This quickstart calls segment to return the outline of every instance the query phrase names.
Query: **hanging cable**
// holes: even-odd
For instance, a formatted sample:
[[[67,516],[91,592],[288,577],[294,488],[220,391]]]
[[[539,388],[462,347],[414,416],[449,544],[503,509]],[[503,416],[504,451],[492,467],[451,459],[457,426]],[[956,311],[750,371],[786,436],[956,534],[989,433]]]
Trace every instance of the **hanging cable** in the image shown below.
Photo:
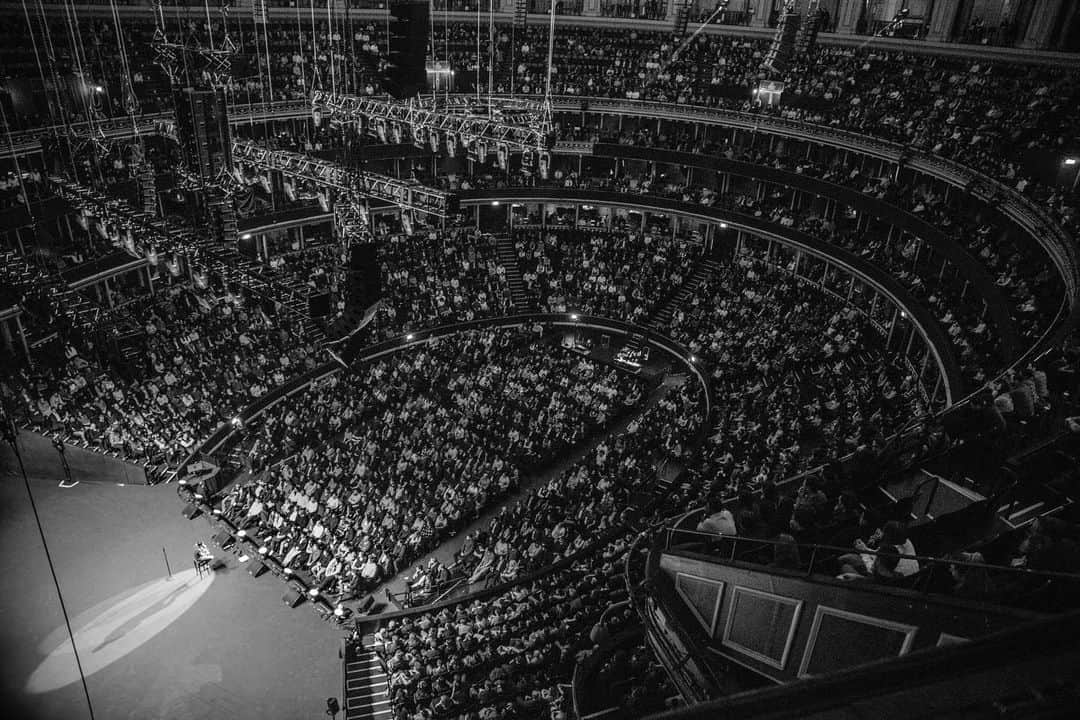
[[[509,64],[510,66],[510,94],[512,100],[515,92],[516,68],[516,27],[517,23],[513,22],[511,25],[510,52]]]
[[[449,0],[444,0],[443,9],[443,32],[445,61],[449,70],[453,71],[450,56],[448,34],[449,36],[448,10]],[[449,101],[450,87],[449,81],[445,86],[445,95],[447,102]]]
[[[317,50],[315,13],[314,6],[314,0],[309,0],[310,17],[311,27],[311,36],[310,40],[312,53],[312,65],[313,69],[312,80],[312,88],[323,89],[319,70]]]
[[[333,36],[333,18],[331,10],[331,6],[332,0],[327,0],[328,36],[329,54],[331,81],[331,90],[335,96],[337,92],[336,83],[335,58]]]
[[[54,140],[58,139],[57,127],[63,127],[65,142],[67,147],[69,167],[74,171],[74,156],[67,114],[59,92],[59,81],[52,82],[55,98],[55,104],[47,98],[47,103],[52,124],[52,133]],[[30,35],[35,58],[43,88],[47,94],[49,83],[46,78],[45,70],[42,63],[36,36],[30,14],[26,4],[26,0],[21,0],[22,6]],[[55,79],[55,64],[52,60],[53,55],[47,55],[52,73]],[[48,38],[48,29],[43,25],[42,29],[43,41]],[[57,122],[57,113],[61,119]],[[44,17],[42,13],[42,23]]]
[[[488,101],[489,117],[492,117],[492,101],[494,74],[494,67],[495,61],[494,54],[495,50],[494,35],[494,0],[488,0],[489,10],[489,16],[488,39],[489,46],[488,91]]]
[[[192,82],[190,68],[188,61],[188,54],[186,49],[180,53],[183,59],[184,67],[184,81],[183,86],[192,86]],[[184,35],[184,29],[183,24],[180,19],[178,5],[174,2],[173,6],[174,12],[174,17],[182,39]]]
[[[105,181],[101,167],[101,160],[97,145],[98,135],[98,128],[92,104],[86,97],[88,89],[97,92],[98,86],[88,87],[84,66],[84,50],[78,25],[77,12],[70,0],[65,0],[64,6],[70,42],[75,60],[78,76],[82,82],[82,87],[78,88],[77,94],[84,109],[90,141],[94,147],[94,151],[91,155],[91,168],[96,172],[99,183],[104,187]]]
[[[476,13],[476,64],[475,85],[477,102],[479,102],[481,97],[480,66],[481,50],[480,42],[481,32],[481,8],[478,2]]]
[[[133,132],[140,149],[140,155],[143,149],[143,141],[139,133],[135,112],[138,106],[134,91],[124,36],[122,31],[118,9],[114,0],[110,0],[110,6],[117,42],[121,64],[122,75],[121,79],[124,86],[125,98],[125,109],[131,121]]]
[[[208,0],[204,0],[204,7],[209,48],[213,52],[215,48],[214,43],[212,26],[209,8]]]
[[[262,17],[262,21],[264,44],[264,49],[266,54],[268,95],[271,105],[274,101],[273,92],[273,76],[272,59],[267,27],[269,20],[265,3],[262,7],[263,12]]]
[[[304,64],[303,35],[301,23],[299,4],[294,4],[297,30],[298,55],[300,66],[300,75],[301,87],[306,97],[310,97],[307,85]],[[310,141],[310,125],[306,121],[303,125],[305,141]]]

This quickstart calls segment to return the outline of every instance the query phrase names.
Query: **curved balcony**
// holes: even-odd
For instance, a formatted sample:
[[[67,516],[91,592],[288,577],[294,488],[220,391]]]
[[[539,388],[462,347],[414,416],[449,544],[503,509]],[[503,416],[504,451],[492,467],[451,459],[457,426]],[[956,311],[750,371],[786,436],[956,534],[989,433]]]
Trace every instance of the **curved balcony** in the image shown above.
[[[805,234],[752,216],[664,198],[627,193],[551,188],[507,188],[494,190],[462,191],[459,195],[462,207],[492,206],[494,202],[509,212],[513,203],[556,203],[566,205],[601,205],[667,214],[719,226],[723,224],[728,228],[770,241],[820,260],[863,282],[895,309],[892,320],[910,320],[913,333],[895,347],[911,356],[912,338],[917,336],[920,341],[912,365],[923,382],[930,404],[940,394],[946,408],[963,395],[963,383],[958,364],[950,349],[950,343],[935,318],[892,277],[876,266],[848,252]],[[928,378],[924,377],[928,361],[935,369]],[[891,325],[882,328],[892,336]]]
[[[902,556],[920,563],[918,574],[889,583],[835,579],[835,560],[852,549],[694,532],[699,510],[672,520],[668,525],[646,537],[651,544],[646,565],[628,579],[636,607],[642,615],[651,644],[690,704],[716,695],[715,679],[724,663],[733,662],[770,681],[783,683],[826,675],[919,650],[958,644],[1044,616],[1046,610],[1070,607],[1080,595],[1080,576],[918,556]],[[995,588],[1008,588],[1007,599],[962,598],[951,595],[952,572],[985,573]],[[778,545],[785,552],[794,549],[795,564],[774,562]],[[685,672],[690,657],[698,670],[691,676]]]

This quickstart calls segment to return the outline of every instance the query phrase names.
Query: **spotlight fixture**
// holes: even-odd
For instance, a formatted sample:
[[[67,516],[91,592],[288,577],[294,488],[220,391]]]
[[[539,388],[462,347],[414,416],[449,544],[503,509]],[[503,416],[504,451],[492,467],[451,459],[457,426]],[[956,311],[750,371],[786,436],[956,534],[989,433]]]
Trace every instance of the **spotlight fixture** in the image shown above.
[[[571,314],[571,320],[575,321],[579,320],[579,315],[577,314]]]
[[[410,333],[406,335],[406,340],[408,341],[412,341],[414,338],[414,334]]]

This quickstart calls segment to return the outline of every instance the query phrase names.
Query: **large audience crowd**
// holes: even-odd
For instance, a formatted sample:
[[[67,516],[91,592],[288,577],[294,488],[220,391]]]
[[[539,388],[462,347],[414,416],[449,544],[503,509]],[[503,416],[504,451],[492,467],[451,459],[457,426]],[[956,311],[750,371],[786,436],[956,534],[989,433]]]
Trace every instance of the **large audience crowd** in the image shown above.
[[[383,359],[342,376],[336,375],[307,389],[302,399],[252,427],[255,481],[232,488],[223,503],[225,515],[264,538],[272,555],[295,569],[310,569],[315,579],[341,594],[354,595],[387,579],[482,513],[490,504],[520,485],[522,473],[536,470],[574,448],[642,401],[642,384],[614,370],[604,368],[548,343],[537,343],[530,331],[471,331],[426,343],[400,357]]]
[[[411,233],[389,232],[380,239],[380,260],[383,266],[383,308],[377,320],[386,331],[414,330],[429,326],[508,314],[511,303],[505,268],[497,258],[495,237],[464,228],[452,228],[448,230],[426,229]]]
[[[646,234],[567,231],[543,233],[535,230],[515,232],[515,241],[522,277],[528,290],[537,295],[541,307],[553,312],[579,311],[644,324],[663,302],[669,299],[691,275],[694,262],[701,257],[701,246],[683,239]]]
[[[711,369],[712,389],[716,397],[717,425],[701,453],[703,477],[712,478],[715,494],[726,496],[748,490],[754,491],[829,460],[878,443],[911,418],[920,416],[923,406],[910,370],[896,357],[884,352],[884,339],[861,314],[801,278],[790,275],[787,268],[767,265],[749,252],[718,268],[676,312],[669,325],[672,337],[682,342]]]
[[[287,321],[271,318],[256,305],[239,297],[178,285],[153,295],[125,303],[123,312],[139,329],[141,353],[126,362],[109,351],[109,337],[81,342],[69,337],[50,363],[13,365],[3,384],[5,399],[15,409],[20,423],[61,440],[151,466],[155,470],[174,468],[216,425],[227,420],[258,397],[323,360],[316,350],[295,342]]]
[[[571,230],[518,230],[512,237],[524,282],[545,309],[607,315],[645,324],[707,259],[718,261],[672,315],[665,332],[688,348],[709,376],[714,424],[702,440],[705,400],[692,379],[655,386],[574,354],[530,330],[475,330],[428,342],[325,378],[243,430],[248,477],[220,497],[221,513],[264,543],[267,552],[342,600],[374,589],[483,515],[448,568],[418,568],[412,583],[421,594],[453,574],[473,585],[515,581],[564,560],[553,575],[495,591],[493,596],[389,623],[376,634],[396,718],[466,715],[483,720],[548,714],[575,664],[592,651],[600,615],[625,595],[621,569],[639,514],[658,517],[689,498],[658,499],[661,475],[673,465],[704,481],[692,491],[711,500],[703,531],[780,539],[767,559],[778,568],[801,568],[798,541],[815,540],[853,548],[836,562],[842,580],[900,583],[920,572],[907,528],[862,508],[834,458],[866,456],[926,406],[908,366],[884,350],[884,339],[871,322],[831,294],[844,280],[826,275],[819,288],[750,249],[732,258],[707,258],[696,239],[640,228],[587,229],[590,216]],[[666,33],[589,28],[558,33],[552,91],[560,95],[650,100],[768,113],[901,143],[910,151],[958,161],[1019,192],[1074,234],[1079,228],[1075,189],[1056,188],[1025,156],[1077,152],[1080,79],[1060,69],[821,44],[784,74],[783,106],[760,108],[749,99],[759,80],[766,41],[705,34],[669,63],[675,44]],[[212,429],[251,401],[325,359],[284,318],[269,315],[248,298],[186,282],[120,303],[126,325],[138,327],[145,354],[122,362],[95,340],[64,332],[54,362],[5,369],[0,390],[26,426],[64,440],[148,464],[173,467]],[[979,298],[916,236],[896,240],[872,220],[847,218],[771,184],[727,186],[625,170],[600,177],[555,167],[549,183],[660,195],[762,217],[845,248],[885,268],[933,311],[953,342],[969,382],[980,385],[1002,369],[1001,328],[988,323]],[[621,121],[619,127],[564,127],[562,135],[720,155],[821,178],[887,201],[944,231],[999,287],[1023,339],[1038,337],[1052,319],[1060,291],[1045,264],[992,213],[959,212],[941,187],[834,153],[828,160],[776,149],[768,139],[734,147],[718,137]],[[446,229],[379,229],[385,303],[375,323],[380,337],[508,312],[511,293],[492,237],[459,226]],[[300,38],[289,23],[268,25],[264,34],[238,23],[242,52],[228,92],[243,103],[302,98],[316,85],[375,95],[385,58],[384,27],[374,22],[343,38],[321,23]],[[546,27],[496,31],[492,91],[543,93]],[[977,407],[1003,425],[1035,419],[1051,406],[1045,376],[1031,370],[1003,377]],[[1002,561],[1020,568],[1075,569],[1077,534],[1071,525],[1047,520],[1034,523]],[[486,83],[487,38],[469,24],[435,25],[435,55]],[[990,547],[954,553],[953,592],[971,599],[995,598],[977,565],[992,556]],[[338,287],[318,267],[336,248],[274,267],[276,281],[294,277],[316,290]],[[647,659],[612,657],[601,673],[635,672],[652,686],[652,708],[663,689]],[[146,112],[168,104],[156,69],[132,78]],[[285,140],[314,153],[341,144],[325,124]],[[22,298],[49,323],[62,311],[53,295],[25,287]],[[71,116],[121,113],[120,99],[109,94]],[[789,496],[777,492],[777,481],[821,465]],[[25,200],[10,176],[0,191],[5,209]],[[122,157],[95,172],[120,180],[132,170]],[[526,479],[554,467],[552,477],[511,501]],[[463,188],[508,181],[478,175],[454,180]],[[95,61],[102,78],[120,71],[104,52]],[[87,31],[107,48],[110,27],[95,21]],[[150,36],[146,25],[133,26],[129,47]],[[193,22],[180,33],[196,38],[206,29]],[[550,224],[574,224],[556,209]],[[651,17],[660,5],[646,2],[640,12]]]

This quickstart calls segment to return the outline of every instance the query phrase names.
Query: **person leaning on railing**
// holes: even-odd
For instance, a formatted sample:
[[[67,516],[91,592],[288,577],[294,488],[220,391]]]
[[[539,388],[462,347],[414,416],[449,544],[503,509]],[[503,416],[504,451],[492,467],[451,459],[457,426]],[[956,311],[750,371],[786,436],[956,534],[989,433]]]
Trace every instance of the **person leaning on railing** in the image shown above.
[[[868,544],[857,538],[854,542],[854,548],[860,552],[842,555],[838,560],[840,567],[838,578],[848,580],[865,578],[882,579],[894,579],[908,577],[917,574],[920,568],[918,560],[914,558],[916,551],[903,525],[897,521],[889,521],[877,532],[872,535]]]

